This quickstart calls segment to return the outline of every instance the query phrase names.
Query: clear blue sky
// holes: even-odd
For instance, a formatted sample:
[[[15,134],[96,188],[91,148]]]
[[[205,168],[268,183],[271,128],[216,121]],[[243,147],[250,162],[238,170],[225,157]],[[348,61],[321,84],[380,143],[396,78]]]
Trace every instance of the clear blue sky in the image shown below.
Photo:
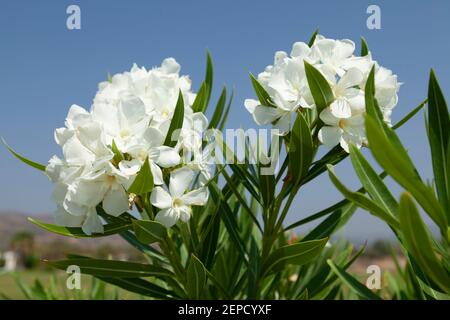
[[[307,41],[317,26],[326,37],[354,39],[358,43],[360,36],[365,36],[375,59],[395,72],[403,83],[400,93],[400,100],[393,117],[397,120],[425,98],[429,68],[435,67],[443,89],[450,95],[449,35],[450,27],[450,1],[409,2],[401,1],[184,1],[19,1],[2,1],[0,10],[0,133],[16,150],[43,164],[59,150],[53,139],[53,129],[62,125],[69,106],[74,103],[89,107],[96,90],[97,83],[104,80],[108,72],[115,73],[129,69],[133,62],[149,67],[159,64],[164,57],[173,56],[182,64],[182,73],[191,75],[194,89],[198,88],[203,76],[206,48],[212,52],[215,69],[216,98],[220,86],[226,84],[235,88],[236,95],[229,121],[229,127],[251,127],[253,123],[243,106],[243,99],[254,96],[248,78],[248,72],[258,73],[273,60],[273,53],[278,50],[289,50],[294,41]],[[51,184],[44,175],[16,161],[4,148],[0,148],[0,211],[16,211],[34,214],[51,212],[54,206],[50,200]],[[327,176],[323,177],[303,191],[290,215],[289,220],[302,217],[341,198],[331,185]],[[431,177],[431,172],[422,114],[400,130],[400,134],[424,177]],[[385,226],[363,212],[358,212],[346,229],[346,234],[357,239],[373,239],[390,233]],[[74,3],[81,7],[82,30],[69,31],[66,27],[66,7]],[[381,9],[381,30],[367,30],[366,25],[368,4],[378,4]],[[350,186],[357,187],[358,183],[347,161],[336,170]]]

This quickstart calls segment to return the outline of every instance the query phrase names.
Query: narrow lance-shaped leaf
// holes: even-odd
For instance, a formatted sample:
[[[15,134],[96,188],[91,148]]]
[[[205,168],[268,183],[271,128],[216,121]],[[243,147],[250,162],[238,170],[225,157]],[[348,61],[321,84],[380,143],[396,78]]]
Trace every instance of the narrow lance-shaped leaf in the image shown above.
[[[114,154],[113,161],[116,163],[114,164],[119,164],[123,159],[124,161],[124,157],[123,155],[118,148],[114,140],[112,141],[111,150],[112,150]]]
[[[398,152],[404,160],[405,164],[407,164],[409,169],[420,179],[420,177],[411,160],[406,150],[403,146],[400,140],[394,130],[388,126],[385,122],[381,111],[375,98],[375,66],[373,66],[369,74],[368,78],[366,82],[365,91],[365,101],[367,117],[375,121],[386,137],[390,140],[392,145],[396,148]],[[369,142],[369,148],[370,146],[370,140]]]
[[[366,128],[368,140],[370,145],[371,151],[375,158],[386,171],[390,175],[401,185],[412,194],[437,225],[440,227],[442,233],[446,235],[447,225],[447,220],[445,214],[442,210],[439,203],[436,198],[432,189],[425,185],[401,154],[371,117],[366,117]]]
[[[408,193],[403,193],[400,200],[399,216],[401,224],[400,224],[405,244],[422,270],[437,284],[447,293],[450,293],[450,276],[441,263],[436,255],[430,235],[411,197]]]
[[[154,277],[174,276],[172,272],[161,267],[153,265],[130,262],[96,259],[68,259],[70,260],[52,261],[47,261],[48,264],[59,269],[66,270],[67,267],[71,265],[75,265],[80,267],[82,273],[97,276],[128,278],[147,277],[156,276]]]
[[[271,101],[270,95],[267,92],[264,88],[254,76],[250,72],[250,77],[253,87],[258,98],[260,102],[263,106],[274,107],[274,105]]]
[[[95,233],[91,235],[88,235],[83,232],[82,228],[74,227],[65,227],[47,223],[37,220],[30,218],[27,219],[37,226],[43,229],[56,234],[77,238],[88,238],[103,237],[124,232],[132,228],[131,220],[129,223],[112,223],[104,225],[104,233]]]
[[[446,101],[433,70],[431,70],[430,75],[428,93],[428,134],[431,151],[432,161],[437,194],[440,202],[447,214],[447,219],[450,219],[450,200],[448,196],[450,188],[450,173],[447,169],[447,149],[449,144],[450,124],[450,118]]]
[[[309,87],[315,103],[317,109],[318,115],[325,108],[329,106],[334,100],[334,95],[332,90],[327,80],[321,73],[321,72],[304,60],[305,71]]]
[[[348,285],[350,289],[356,293],[359,296],[364,299],[373,300],[381,300],[381,298],[377,295],[371,291],[343,269],[334,264],[331,260],[327,260],[327,262],[333,271],[344,283]]]
[[[209,124],[208,128],[216,128],[219,124],[221,118],[223,114],[226,102],[227,94],[226,87],[224,87],[217,103],[212,117]]]
[[[374,79],[374,66],[370,73],[366,84],[365,97],[367,115],[365,120],[367,136],[370,149],[376,160],[385,170],[390,175],[401,185],[411,193],[440,228],[442,234],[446,234],[447,224],[447,218],[435,196],[433,191],[423,183],[410,158],[395,132],[385,124],[382,119],[381,112],[374,97],[375,92]]]
[[[173,299],[178,297],[175,293],[155,284],[143,279],[139,278],[116,278],[97,276],[97,278],[105,282],[121,288],[128,291],[136,293],[140,295],[148,296],[153,298],[162,299]]]
[[[378,217],[393,227],[393,228],[398,229],[399,225],[397,219],[393,216],[387,212],[376,203],[362,194],[357,192],[353,192],[343,185],[342,183],[337,177],[334,172],[334,168],[330,165],[327,166],[328,170],[329,176],[332,182],[341,193],[349,200],[353,202],[360,207],[370,212],[374,215]]]
[[[2,137],[2,141],[3,143],[6,147],[15,157],[23,162],[28,165],[32,167],[41,171],[45,171],[46,166],[28,159],[15,151],[6,143],[6,142]]]
[[[133,220],[133,228],[137,238],[139,241],[145,244],[149,244],[157,242],[163,242],[167,234],[167,229],[163,225],[158,222],[154,221],[140,220]]]
[[[287,264],[303,265],[309,262],[317,256],[318,256],[325,246],[329,238],[324,238],[324,239],[308,241],[293,244],[284,246],[274,251],[267,259],[263,264],[263,275],[280,269]]]
[[[152,191],[154,186],[153,177],[150,166],[148,156],[145,161],[135,179],[130,187],[129,187],[128,191],[129,193],[133,193],[137,195],[143,195],[147,193]]]
[[[302,242],[312,240],[320,239],[325,237],[329,237],[338,230],[340,226],[344,225],[353,215],[357,208],[355,204],[351,203],[337,210],[325,219],[305,236],[301,241]]]
[[[308,44],[309,47],[312,47],[315,41],[319,31],[319,28],[317,28],[314,32],[309,41]]]
[[[205,82],[207,86],[205,102],[205,105],[202,111],[203,112],[205,112],[210,100],[212,90],[213,86],[213,66],[212,59],[211,55],[209,51],[207,51],[207,64],[205,76]]]
[[[309,126],[303,116],[299,113],[294,124],[291,134],[289,144],[289,171],[295,185],[297,185],[307,173],[312,162],[313,158],[313,144]]]
[[[355,146],[351,144],[350,147],[350,156],[354,169],[358,176],[364,188],[374,201],[376,201],[383,209],[389,213],[394,216],[396,213],[398,208],[398,204],[382,180],[368,162],[363,156],[359,149]]]
[[[198,299],[201,297],[204,288],[206,283],[207,277],[206,270],[204,266],[200,260],[196,256],[192,254],[189,263],[187,270],[187,282],[186,287],[189,298]]]
[[[184,117],[184,103],[183,96],[181,90],[179,92],[178,98],[172,119],[165,139],[164,144],[166,146],[173,147],[176,145],[180,131],[183,125]]]
[[[363,37],[361,37],[361,56],[367,56],[369,54],[369,50],[367,42],[365,38]]]

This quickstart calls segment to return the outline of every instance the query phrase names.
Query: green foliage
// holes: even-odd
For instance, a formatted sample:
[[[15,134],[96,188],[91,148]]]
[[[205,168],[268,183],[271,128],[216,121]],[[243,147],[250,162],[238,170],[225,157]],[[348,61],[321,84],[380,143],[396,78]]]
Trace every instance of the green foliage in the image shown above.
[[[403,282],[401,287],[397,275],[391,275],[389,289],[395,297],[410,297],[421,298],[448,294],[448,213],[449,193],[447,174],[450,166],[450,149],[448,142],[448,111],[441,91],[433,74],[430,79],[429,114],[429,132],[434,171],[441,175],[435,182],[437,196],[432,188],[423,182],[394,130],[403,125],[422,108],[424,103],[414,109],[391,128],[383,122],[375,97],[374,69],[366,83],[367,134],[372,153],[384,171],[379,175],[356,147],[350,145],[350,159],[362,186],[358,191],[349,190],[338,178],[332,167],[347,158],[347,153],[338,145],[321,157],[317,156],[320,145],[316,135],[323,124],[317,115],[334,101],[334,95],[327,80],[320,71],[305,61],[305,72],[317,113],[299,107],[291,133],[282,138],[279,146],[267,151],[267,156],[275,151],[284,151],[279,172],[265,175],[266,163],[252,163],[251,151],[256,148],[260,157],[259,146],[246,146],[244,160],[239,162],[233,151],[217,135],[216,140],[228,160],[230,155],[234,162],[225,166],[217,166],[215,175],[207,184],[211,196],[205,206],[194,208],[189,222],[167,229],[154,220],[156,209],[149,204],[149,195],[154,186],[148,158],[128,191],[137,195],[134,202],[142,217],[138,219],[127,212],[118,217],[109,216],[99,207],[96,212],[106,221],[105,234],[88,236],[94,237],[118,234],[147,258],[145,263],[130,262],[69,256],[67,260],[48,262],[53,267],[64,270],[70,265],[78,265],[84,274],[137,294],[157,299],[337,299],[343,298],[380,299],[383,295],[370,291],[348,270],[365,248],[356,251],[348,243],[328,241],[352,216],[359,206],[387,223],[398,238],[407,258],[407,268],[397,271]],[[291,213],[291,206],[298,193],[310,182],[326,172],[345,198],[314,213],[306,212],[301,208]],[[193,105],[194,112],[204,112],[209,105],[213,84],[213,71],[211,58],[208,52],[205,77]],[[231,105],[232,95],[228,98],[225,87],[219,97],[210,120],[210,129],[224,127]],[[174,115],[164,144],[173,147],[172,134],[182,127],[184,116],[184,101],[180,91]],[[51,232],[70,237],[87,237],[80,228],[66,228],[32,220],[37,225]],[[442,241],[435,239],[422,221],[412,197],[441,229]],[[275,107],[267,89],[250,74],[251,83],[262,106]],[[383,181],[388,174],[409,192],[398,202]],[[290,234],[294,228],[318,221],[323,219],[306,233],[294,236]],[[118,153],[113,142],[114,160],[119,160],[126,155]],[[362,55],[369,54],[367,43],[362,39]],[[295,221],[286,227],[286,218],[290,212]],[[41,286],[37,285],[35,291],[42,294]],[[314,42],[317,30],[312,37],[310,43]]]
[[[406,267],[402,269],[396,261],[398,276],[389,275],[389,286],[394,296],[399,299],[450,299],[450,258],[449,254],[450,230],[448,217],[450,196],[448,191],[449,177],[448,137],[449,114],[446,102],[433,70],[430,74],[428,97],[428,117],[427,126],[434,176],[434,185],[431,186],[423,181],[408,154],[394,130],[383,122],[375,97],[374,70],[372,70],[366,85],[366,106],[367,110],[366,131],[371,152],[378,163],[389,175],[405,189],[398,202],[359,150],[354,147],[350,147],[350,154],[355,171],[371,199],[361,195],[357,197],[340,183],[331,171],[330,176],[333,182],[345,197],[356,205],[371,212],[389,224],[399,241],[407,259]],[[442,234],[440,239],[433,236],[429,228],[425,223],[417,207],[416,202],[437,226]],[[392,255],[395,262],[396,256]]]

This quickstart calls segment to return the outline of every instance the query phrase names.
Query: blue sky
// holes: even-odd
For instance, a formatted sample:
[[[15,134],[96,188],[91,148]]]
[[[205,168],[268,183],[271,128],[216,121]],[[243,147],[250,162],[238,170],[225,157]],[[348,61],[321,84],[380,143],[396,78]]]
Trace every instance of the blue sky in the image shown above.
[[[108,72],[113,73],[122,72],[130,68],[133,62],[148,67],[158,65],[165,57],[174,56],[182,66],[182,73],[191,75],[194,90],[198,88],[203,77],[206,48],[210,50],[213,57],[215,70],[215,98],[222,84],[235,88],[235,98],[228,124],[229,128],[250,127],[254,124],[243,106],[243,99],[254,96],[248,77],[250,71],[256,74],[273,61],[273,53],[278,50],[289,51],[294,41],[307,41],[316,27],[320,27],[321,33],[332,38],[349,38],[358,43],[361,35],[366,38],[375,59],[395,72],[403,84],[400,91],[400,101],[393,116],[395,122],[425,98],[430,66],[435,69],[445,92],[450,92],[449,38],[450,24],[448,17],[450,1],[407,2],[399,1],[198,1],[39,1],[2,1],[0,12],[0,134],[18,151],[43,164],[59,150],[53,139],[53,129],[62,125],[69,106],[74,103],[89,108],[99,82],[104,80]],[[17,211],[31,214],[48,213],[54,209],[50,200],[51,184],[42,174],[18,162],[4,148],[0,148],[0,211]],[[305,189],[296,202],[289,216],[290,222],[298,219],[342,198],[331,185],[327,176],[323,176]],[[424,177],[431,177],[431,168],[423,122],[423,115],[419,115],[398,132]],[[352,238],[363,240],[389,235],[387,228],[364,212],[358,212],[344,231]],[[69,31],[66,27],[66,8],[71,4],[80,5],[82,29]],[[369,30],[366,26],[366,9],[372,3],[381,7],[381,30]],[[351,187],[358,187],[358,183],[348,161],[337,168],[338,173]],[[398,195],[400,188],[390,181]]]

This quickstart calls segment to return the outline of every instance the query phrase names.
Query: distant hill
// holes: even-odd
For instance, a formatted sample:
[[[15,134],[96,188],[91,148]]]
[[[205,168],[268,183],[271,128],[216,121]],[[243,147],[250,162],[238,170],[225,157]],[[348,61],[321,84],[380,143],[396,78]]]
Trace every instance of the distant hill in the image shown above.
[[[102,246],[106,246],[113,247],[115,250],[129,248],[127,243],[119,236],[91,239],[78,239],[62,236],[48,232],[34,225],[34,224],[27,220],[28,215],[22,213],[12,212],[0,212],[0,252],[8,249],[11,239],[17,232],[26,231],[33,234],[37,248],[48,247],[58,242],[58,246],[63,245],[79,248],[83,250],[91,251]],[[33,215],[32,218],[51,223],[53,219],[50,215]]]

